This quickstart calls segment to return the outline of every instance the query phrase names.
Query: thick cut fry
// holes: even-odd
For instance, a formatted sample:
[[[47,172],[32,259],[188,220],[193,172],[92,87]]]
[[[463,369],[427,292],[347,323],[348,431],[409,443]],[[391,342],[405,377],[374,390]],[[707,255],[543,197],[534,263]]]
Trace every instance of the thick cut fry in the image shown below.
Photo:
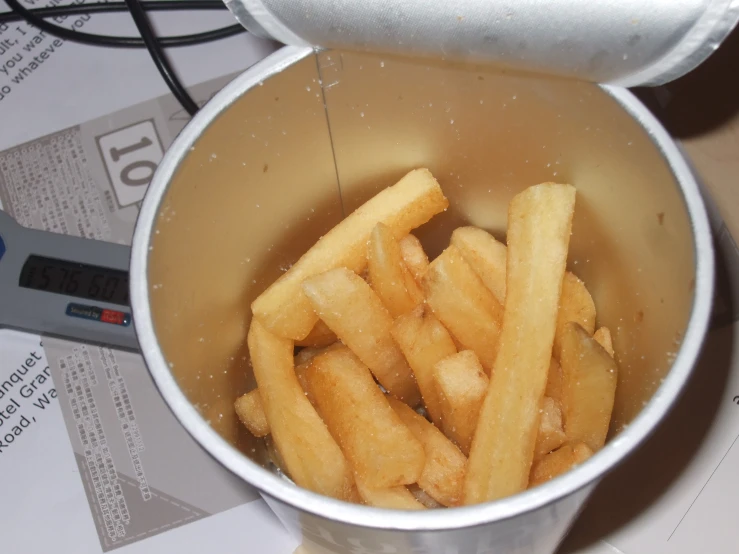
[[[593,337],[607,352],[613,358],[615,354],[612,341],[612,336],[609,329],[606,327],[601,327],[594,333]]]
[[[513,198],[509,206],[508,221],[507,286],[505,311],[499,349],[488,390],[482,406],[470,453],[464,491],[464,503],[469,504],[495,500],[519,492],[527,488],[539,423],[539,412],[546,385],[556,325],[560,294],[564,276],[576,194],[574,186],[546,183],[530,187]]]
[[[592,298],[584,283],[574,274],[567,272],[563,281],[555,337],[553,345],[553,353],[556,357],[560,356],[562,336],[565,325],[569,322],[578,322],[591,336],[595,330],[596,311],[595,306]]]
[[[297,340],[305,338],[319,319],[316,315],[301,286],[305,279],[334,268],[345,267],[359,274],[366,267],[367,243],[375,224],[381,221],[391,228],[397,238],[401,238],[447,208],[448,203],[438,183],[427,169],[417,169],[410,172],[394,185],[383,190],[339,223],[303,255],[287,272],[282,275],[251,304],[252,314],[276,335]]]
[[[343,348],[344,346],[341,342],[337,341],[330,345],[325,347],[307,347],[302,349],[295,357],[295,374],[306,396],[312,405],[315,405],[315,402],[307,382],[306,373],[311,364],[313,359],[320,354],[338,348]]]
[[[506,266],[507,248],[486,231],[476,227],[459,227],[452,233],[451,244],[458,248],[464,258],[500,303],[504,305],[506,293]]]
[[[422,291],[402,259],[400,247],[391,229],[382,223],[378,223],[372,231],[368,251],[368,263],[369,281],[373,289],[394,318],[408,312],[423,301]]]
[[[596,341],[578,323],[570,322],[565,326],[562,338],[561,364],[563,375],[562,402],[565,433],[569,442],[583,442],[594,452],[603,447],[608,431],[614,402],[617,383],[617,368],[615,362],[604,348]]]
[[[324,351],[324,347],[305,347],[300,350],[294,357],[294,363],[296,367],[309,361],[313,358]]]
[[[234,404],[235,410],[240,420],[246,427],[253,436],[257,437],[264,437],[270,433],[269,425],[265,415],[261,398],[258,389],[254,389],[238,398]]]
[[[529,483],[529,488],[539,485],[556,477],[572,469],[585,461],[593,455],[592,450],[586,445],[582,443],[567,444],[556,450],[542,457],[532,468]]]
[[[308,384],[307,377],[307,371],[312,363],[312,359],[311,359],[295,367],[295,374],[298,381],[300,385],[304,392],[304,394],[311,404],[315,406],[315,400]]]
[[[295,345],[307,347],[318,348],[329,346],[337,341],[337,337],[322,320],[318,320],[307,336],[301,340],[295,341]]]
[[[385,389],[412,406],[418,405],[420,398],[420,393],[411,370],[402,353],[391,336],[392,318],[378,297],[364,280],[346,268],[337,268],[311,278],[304,282],[303,286],[310,301],[319,315],[336,334],[343,344],[349,347],[372,372]]]
[[[545,392],[545,396],[549,397],[557,401],[561,401],[562,385],[562,372],[560,364],[558,363],[556,359],[552,358],[550,362]]]
[[[506,279],[507,247],[484,230],[476,227],[459,227],[452,233],[451,244],[458,248],[462,255],[476,273],[493,293],[501,304],[505,304],[506,290]],[[553,348],[555,355],[559,355],[561,327],[569,321],[576,321],[592,334],[595,326],[596,310],[591,296],[584,284],[579,278],[570,272],[566,272],[561,293],[557,327]]]
[[[329,351],[315,358],[307,372],[308,381],[318,409],[332,434],[336,439],[353,468],[358,480],[373,488],[387,488],[417,482],[422,473],[426,460],[423,445],[403,423],[374,381],[368,368],[346,347]]]
[[[370,506],[381,508],[403,510],[421,510],[426,509],[405,486],[400,486],[385,488],[373,488],[357,480],[357,487],[359,495],[364,503]]]
[[[351,498],[354,482],[351,469],[335,440],[305,395],[295,375],[293,355],[293,344],[291,340],[277,337],[264,328],[258,320],[252,320],[247,339],[250,356],[261,399],[275,445],[284,461],[288,473],[295,483],[314,492],[341,499]]]
[[[289,477],[289,473],[285,462],[275,445],[274,439],[270,436],[266,436],[264,440],[267,453],[269,460],[280,472]]]
[[[450,246],[431,263],[423,278],[423,286],[428,304],[439,319],[450,332],[466,349],[474,350],[489,375],[498,351],[498,341],[503,313],[503,308],[462,256],[456,246]]]
[[[560,447],[565,442],[566,438],[563,428],[561,407],[557,401],[549,397],[545,396],[542,401],[539,428],[535,447],[534,460],[538,460],[543,456]]]
[[[415,377],[428,413],[434,423],[440,426],[442,421],[441,412],[436,386],[434,382],[433,371],[434,365],[440,360],[456,352],[456,348],[451,337],[446,329],[433,314],[427,306],[422,305],[395,320],[392,330],[392,335],[410,365]]]
[[[442,428],[447,437],[454,441],[465,455],[469,453],[481,406],[489,385],[489,381],[475,353],[467,349],[437,362],[433,370],[434,380],[439,397],[442,414]]]
[[[389,402],[402,421],[423,445],[426,456],[426,462],[422,473],[417,482],[420,487],[438,502],[446,506],[455,506],[461,504],[463,482],[466,468],[466,459],[462,452],[430,422],[403,403],[392,397],[388,397]]]
[[[420,240],[413,234],[408,234],[399,241],[402,258],[406,265],[417,282],[421,282],[422,277],[429,265],[429,259],[421,244]]]
[[[327,346],[321,347],[307,347],[303,348],[295,355],[294,362],[296,367],[309,361],[316,356],[328,350],[344,346],[341,342],[337,341]]]

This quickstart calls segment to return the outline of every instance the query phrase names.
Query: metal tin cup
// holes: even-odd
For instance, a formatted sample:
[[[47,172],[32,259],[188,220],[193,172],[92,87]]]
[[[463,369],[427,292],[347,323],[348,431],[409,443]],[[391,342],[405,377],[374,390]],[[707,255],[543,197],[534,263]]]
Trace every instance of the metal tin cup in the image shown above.
[[[159,390],[183,426],[215,459],[258,489],[286,526],[317,552],[362,553],[471,554],[519,552],[550,553],[556,549],[598,481],[648,437],[673,404],[694,365],[707,328],[712,299],[713,253],[707,217],[695,179],[668,134],[628,91],[590,83],[502,73],[480,67],[287,46],[242,74],[210,101],[177,138],[160,165],[144,201],[135,232],[131,270],[134,321],[143,355]],[[576,469],[541,486],[503,500],[474,506],[410,513],[348,504],[302,490],[270,470],[264,445],[240,426],[231,407],[236,397],[254,386],[245,343],[251,301],[323,234],[372,195],[416,167],[428,167],[440,181],[451,207],[417,232],[432,257],[447,244],[452,228],[464,223],[484,227],[503,239],[508,201],[525,187],[544,181],[572,182],[579,190],[568,266],[587,283],[598,308],[598,323],[611,329],[620,370],[613,424],[607,446]]]

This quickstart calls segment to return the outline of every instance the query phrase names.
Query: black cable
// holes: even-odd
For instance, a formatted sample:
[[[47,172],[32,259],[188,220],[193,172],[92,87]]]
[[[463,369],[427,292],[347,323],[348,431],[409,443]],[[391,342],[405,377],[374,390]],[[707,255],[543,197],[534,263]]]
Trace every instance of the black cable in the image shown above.
[[[125,2],[96,3],[64,5],[42,8],[38,8],[27,10],[32,14],[42,18],[101,13],[127,12],[128,8]],[[141,2],[142,7],[147,11],[186,11],[203,10],[210,11],[215,10],[220,11],[228,9],[221,0],[146,0]],[[22,16],[12,11],[0,13],[0,24],[25,20]]]
[[[80,32],[50,23],[34,13],[41,10],[29,10],[21,5],[17,0],[5,0],[8,6],[22,19],[51,35],[67,40],[88,45],[127,48],[147,48],[145,41],[139,37],[127,37],[102,35]],[[228,37],[245,32],[244,26],[234,25],[200,33],[159,38],[159,44],[163,47],[179,47],[199,44]],[[169,0],[160,4],[178,4],[183,0]],[[109,4],[113,8],[108,11],[119,11],[115,4]],[[87,13],[80,9],[86,6],[80,4],[78,13]],[[101,12],[106,11],[98,8]],[[126,3],[116,3],[124,5]],[[53,9],[62,9],[63,7]],[[158,9],[167,9],[163,7]]]
[[[177,78],[170,65],[156,37],[148,19],[148,16],[138,0],[125,0],[130,12],[137,27],[158,70],[174,95],[186,111],[193,117],[199,108],[182,84]]]

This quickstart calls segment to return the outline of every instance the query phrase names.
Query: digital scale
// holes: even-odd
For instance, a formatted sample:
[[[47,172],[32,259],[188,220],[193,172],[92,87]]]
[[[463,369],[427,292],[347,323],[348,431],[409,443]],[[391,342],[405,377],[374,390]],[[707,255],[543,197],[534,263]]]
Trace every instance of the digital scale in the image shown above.
[[[130,250],[128,246],[26,228],[18,224],[10,215],[0,209],[0,327],[10,328],[84,342],[98,343],[129,350],[139,350],[133,326],[129,295],[129,268]]]

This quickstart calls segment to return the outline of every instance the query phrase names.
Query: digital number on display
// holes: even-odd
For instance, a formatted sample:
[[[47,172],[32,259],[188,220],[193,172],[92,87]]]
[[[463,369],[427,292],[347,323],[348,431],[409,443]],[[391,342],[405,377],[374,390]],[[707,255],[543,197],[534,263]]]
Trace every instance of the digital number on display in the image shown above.
[[[129,306],[129,281],[127,272],[107,268],[31,255],[26,261],[22,269],[19,281],[19,286],[26,288],[71,296],[84,299],[101,301],[124,306]]]

